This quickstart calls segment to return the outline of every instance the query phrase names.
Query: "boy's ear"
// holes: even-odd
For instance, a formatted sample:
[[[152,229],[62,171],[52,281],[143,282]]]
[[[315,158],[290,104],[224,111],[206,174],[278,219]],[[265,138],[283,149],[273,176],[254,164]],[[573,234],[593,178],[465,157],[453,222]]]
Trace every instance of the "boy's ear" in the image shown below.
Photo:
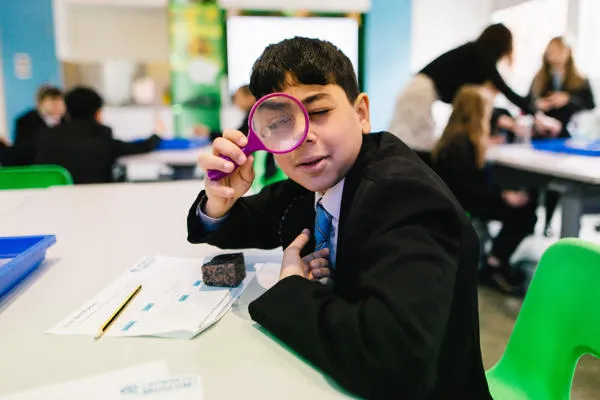
[[[355,99],[354,105],[357,117],[358,122],[361,128],[363,134],[367,134],[371,133],[370,112],[370,102],[367,93],[362,93]]]

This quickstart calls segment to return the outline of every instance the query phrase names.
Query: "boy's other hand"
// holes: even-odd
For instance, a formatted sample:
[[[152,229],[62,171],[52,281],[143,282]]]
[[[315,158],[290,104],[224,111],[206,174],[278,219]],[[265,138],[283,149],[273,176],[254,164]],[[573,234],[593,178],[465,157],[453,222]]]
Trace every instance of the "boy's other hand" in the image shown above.
[[[253,157],[245,155],[241,150],[247,143],[247,138],[242,132],[235,130],[225,130],[222,137],[216,139],[213,144],[211,153],[202,153],[199,157],[199,165],[205,170],[211,169],[226,172],[234,171],[235,165],[230,161],[224,159],[220,156],[225,156],[235,161],[240,167],[229,175],[217,181],[205,177],[205,188],[207,199],[204,212],[211,218],[220,218],[227,214],[236,201],[249,190],[254,179]]]
[[[310,231],[306,228],[286,249],[284,252],[280,276],[280,280],[293,275],[297,275],[310,280],[318,280],[324,278],[329,277],[330,273],[328,266],[327,256],[329,255],[329,249],[325,248],[301,258],[300,253],[309,241],[310,237]]]

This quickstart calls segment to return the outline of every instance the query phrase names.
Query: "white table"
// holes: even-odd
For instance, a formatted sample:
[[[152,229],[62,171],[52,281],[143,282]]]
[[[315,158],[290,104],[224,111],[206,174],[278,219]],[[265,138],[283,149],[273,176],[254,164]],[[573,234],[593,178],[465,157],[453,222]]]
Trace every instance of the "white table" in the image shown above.
[[[556,153],[545,151],[537,150],[530,146],[524,145],[500,145],[489,148],[487,159],[495,163],[560,178],[596,185],[600,185],[600,157],[591,157],[569,154]]]
[[[2,217],[13,212],[31,200],[38,196],[46,190],[44,189],[28,189],[26,190],[0,190],[0,217]]]
[[[562,193],[561,199],[562,211],[561,237],[579,237],[580,219],[583,213],[600,212],[600,157],[591,157],[542,151],[538,150],[526,145],[499,145],[490,148],[487,157],[495,166],[494,178],[509,184],[522,184],[535,187],[549,187]]]
[[[192,245],[186,242],[186,214],[201,185],[200,181],[97,185],[51,188],[1,218],[0,235],[57,234],[57,243],[49,249],[46,262],[25,282],[0,305],[0,394],[62,381],[155,360],[166,360],[172,374],[197,373],[203,377],[206,399],[333,399],[346,397],[320,373],[302,361],[263,332],[248,316],[247,304],[277,280],[278,268],[266,272],[254,281],[229,313],[214,326],[191,341],[147,338],[104,338],[95,343],[91,337],[59,336],[46,335],[45,331],[85,302],[143,256],[153,254],[186,257],[203,257],[213,255],[218,249],[205,245]],[[256,251],[246,253],[248,261],[280,261],[281,250],[268,252]]]

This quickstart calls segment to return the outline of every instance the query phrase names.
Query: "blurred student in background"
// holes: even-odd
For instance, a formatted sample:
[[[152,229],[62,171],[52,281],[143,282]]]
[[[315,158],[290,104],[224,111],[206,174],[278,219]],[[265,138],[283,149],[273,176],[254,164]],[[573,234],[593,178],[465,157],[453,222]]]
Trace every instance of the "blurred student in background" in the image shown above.
[[[65,97],[66,105],[69,116],[69,121],[54,127],[46,129],[40,133],[35,160],[35,164],[54,164],[62,166],[70,172],[75,183],[104,183],[113,181],[113,168],[118,157],[125,155],[149,152],[157,148],[161,139],[156,135],[152,135],[148,139],[137,142],[124,142],[113,138],[111,128],[102,124],[102,116],[103,98],[91,88],[77,87],[67,93]]]
[[[518,95],[507,85],[497,70],[496,64],[503,59],[511,60],[513,51],[513,35],[503,24],[494,24],[487,27],[475,41],[469,42],[443,54],[423,68],[417,75],[412,78],[398,97],[389,131],[397,136],[414,149],[420,151],[421,157],[435,145],[435,124],[432,113],[432,105],[437,99],[447,103],[452,103],[460,87],[466,84],[484,84],[503,93],[508,99],[528,114],[535,115],[541,130],[557,133],[560,129],[560,124],[555,120],[543,115],[529,99]]]
[[[9,164],[9,157],[11,157],[11,152],[12,150],[9,143],[6,139],[1,136],[0,137],[0,166]]]
[[[579,72],[575,65],[572,50],[564,37],[555,37],[548,44],[543,56],[542,65],[533,80],[530,91],[529,96],[539,109],[562,123],[562,129],[558,137],[567,138],[571,136],[568,125],[573,115],[580,111],[593,109],[595,105],[593,94],[588,79]],[[543,132],[539,132],[537,137],[544,138]]]
[[[558,137],[563,138],[572,137],[568,129],[568,125],[574,115],[580,111],[593,109],[595,104],[589,81],[576,68],[571,48],[564,37],[555,37],[548,44],[543,56],[541,68],[534,77],[529,94],[530,99],[535,102],[538,108],[562,123],[562,128]],[[552,217],[559,200],[559,192],[548,190],[545,197],[545,207],[546,211],[544,235],[548,236],[552,235],[550,228]],[[549,136],[536,130],[534,139],[544,139]]]
[[[248,85],[243,85],[235,91],[232,97],[233,104],[239,109],[244,112],[245,116],[240,125],[237,129],[247,135],[248,133],[248,119],[251,109],[256,101],[256,99],[251,92]],[[200,124],[194,128],[194,134],[202,137],[209,136],[212,141],[222,136],[222,131],[212,131],[207,126]]]
[[[509,261],[513,253],[524,238],[533,232],[536,221],[536,202],[530,199],[526,192],[519,191],[503,190],[489,181],[485,171],[485,155],[489,144],[490,120],[492,109],[492,93],[480,86],[466,85],[461,88],[453,103],[453,110],[448,123],[441,137],[432,152],[433,167],[472,218],[478,218],[484,221],[497,220],[502,221],[502,229],[494,239],[492,247],[480,272],[480,281],[491,285],[508,293],[517,293],[524,277],[521,272],[512,268]]]
[[[49,127],[52,127],[64,122],[65,109],[65,105],[62,92],[59,88],[51,86],[42,86],[38,91],[36,98],[36,108],[30,110],[19,116],[16,120],[14,134],[14,146],[10,163],[12,165],[24,166],[33,164],[35,155],[38,138],[41,131]]]

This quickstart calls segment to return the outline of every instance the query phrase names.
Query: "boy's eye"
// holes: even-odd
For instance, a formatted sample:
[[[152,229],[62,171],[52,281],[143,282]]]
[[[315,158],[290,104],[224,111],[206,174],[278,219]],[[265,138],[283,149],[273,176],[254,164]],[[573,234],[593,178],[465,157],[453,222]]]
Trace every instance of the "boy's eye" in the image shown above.
[[[323,115],[327,114],[330,110],[328,109],[325,109],[321,110],[313,111],[309,112],[309,115],[310,117]]]

